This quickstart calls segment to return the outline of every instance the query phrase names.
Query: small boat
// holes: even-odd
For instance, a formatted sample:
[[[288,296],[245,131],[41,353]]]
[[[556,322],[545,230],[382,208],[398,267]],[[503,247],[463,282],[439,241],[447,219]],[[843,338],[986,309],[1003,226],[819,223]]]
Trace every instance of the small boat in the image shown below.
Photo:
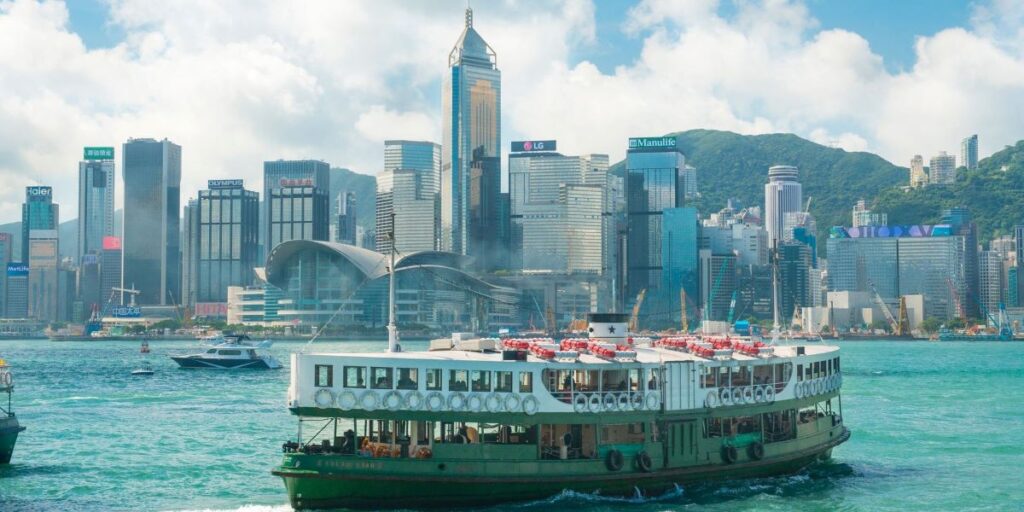
[[[193,354],[174,356],[170,356],[181,368],[196,369],[277,369],[282,367],[281,363],[274,357],[261,351],[273,343],[269,340],[254,344],[247,335],[231,335],[225,334],[221,342],[207,348],[204,352]]]
[[[140,353],[146,354],[151,352],[149,345],[147,341],[143,341],[141,344]]]
[[[0,403],[0,464],[6,464],[10,462],[19,433],[25,430],[25,427],[20,425],[11,407],[11,396],[14,389],[12,374],[9,367],[4,360],[0,358],[0,393],[7,393],[6,403]]]
[[[132,376],[152,376],[154,373],[154,371],[149,363],[144,363],[131,371]]]

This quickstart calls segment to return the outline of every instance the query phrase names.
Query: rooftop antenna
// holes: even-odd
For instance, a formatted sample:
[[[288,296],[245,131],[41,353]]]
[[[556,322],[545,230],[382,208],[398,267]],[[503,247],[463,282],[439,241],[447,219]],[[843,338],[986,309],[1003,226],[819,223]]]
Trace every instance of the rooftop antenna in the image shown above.
[[[473,12],[471,7],[469,1],[467,1],[467,7],[465,13],[465,24],[467,28],[471,28],[473,25]]]

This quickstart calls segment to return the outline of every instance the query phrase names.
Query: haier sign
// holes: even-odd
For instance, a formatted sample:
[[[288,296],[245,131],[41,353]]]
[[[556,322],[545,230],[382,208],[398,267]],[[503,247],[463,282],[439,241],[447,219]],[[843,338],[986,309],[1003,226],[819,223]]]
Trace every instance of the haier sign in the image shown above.
[[[52,187],[46,186],[32,186],[26,188],[26,193],[29,199],[42,198],[50,197],[52,194]]]

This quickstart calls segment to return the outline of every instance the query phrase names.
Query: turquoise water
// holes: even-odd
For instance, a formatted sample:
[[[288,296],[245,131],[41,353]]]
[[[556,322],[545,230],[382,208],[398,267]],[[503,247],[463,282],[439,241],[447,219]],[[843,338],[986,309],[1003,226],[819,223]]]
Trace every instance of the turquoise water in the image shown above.
[[[12,466],[0,469],[0,511],[40,510],[289,510],[282,484],[268,473],[280,458],[280,444],[295,432],[295,423],[284,407],[288,371],[221,372],[179,370],[166,355],[189,351],[194,342],[151,342],[153,353],[148,356],[157,373],[152,377],[132,377],[129,372],[141,359],[137,344],[126,342],[60,342],[36,341],[0,341],[0,356],[13,365],[16,379],[15,410],[27,430],[19,440]],[[544,501],[490,509],[505,511],[563,510],[570,507],[587,511],[760,510],[1024,510],[1024,343],[943,343],[856,342],[843,344],[844,418],[854,437],[834,451],[834,459],[793,476],[691,486],[654,499],[619,500],[566,493]],[[384,343],[318,343],[317,350],[380,351]],[[271,350],[286,365],[290,351],[302,349],[302,343],[280,343]]]

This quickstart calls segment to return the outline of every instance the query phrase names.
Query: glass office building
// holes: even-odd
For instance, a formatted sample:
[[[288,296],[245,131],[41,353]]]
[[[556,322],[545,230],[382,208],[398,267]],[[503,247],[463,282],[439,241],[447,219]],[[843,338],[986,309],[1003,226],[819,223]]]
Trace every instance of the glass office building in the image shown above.
[[[99,254],[102,249],[103,237],[114,235],[115,162],[113,148],[85,148],[84,160],[79,163],[78,198],[78,241],[76,261],[81,262],[85,254]]]
[[[681,176],[685,169],[685,158],[674,137],[655,138],[630,138],[626,161],[625,192],[627,230],[628,234],[626,246],[626,299],[633,297],[642,289],[656,288],[662,281],[662,214],[665,209],[682,207],[684,198]]]
[[[501,74],[497,66],[497,55],[474,28],[472,10],[467,8],[464,29],[449,55],[449,69],[442,86],[442,117],[443,129],[440,190],[440,240],[442,249],[461,254],[474,254],[470,237],[470,195],[471,167],[474,149],[482,148],[483,157],[500,158]]]
[[[281,243],[292,240],[313,240],[324,241],[328,240],[330,228],[329,201],[326,189],[312,185],[309,180],[297,180],[293,182],[284,181],[281,187],[270,188],[270,195],[267,199],[267,216],[268,234],[267,241],[271,251]]]
[[[389,235],[393,230],[396,243],[395,248],[401,255],[413,252],[435,250],[437,241],[435,234],[436,223],[437,195],[434,188],[431,173],[415,169],[391,169],[380,173],[377,177],[376,224],[376,251],[386,254],[391,251],[392,241]]]
[[[193,263],[188,266],[191,277],[189,304],[208,302],[227,302],[227,286],[246,286],[253,282],[253,268],[259,265],[257,255],[258,219],[259,198],[257,192],[244,189],[242,180],[210,180],[207,189],[200,191],[198,199],[189,206],[189,253],[186,259]]]
[[[123,237],[123,287],[139,289],[136,299],[139,305],[169,305],[181,302],[180,212],[181,147],[167,140],[141,139],[129,139],[123,146],[124,214]]]
[[[317,160],[277,160],[264,162],[262,206],[260,213],[260,228],[259,243],[263,246],[260,257],[261,261],[272,250],[275,245],[271,239],[271,228],[267,221],[270,214],[270,202],[273,190],[302,185],[316,187],[329,199],[330,193],[330,167],[328,163]],[[329,223],[329,210],[325,210],[323,223]],[[328,240],[326,238],[318,238],[318,240]]]
[[[29,262],[30,231],[35,230],[57,230],[59,225],[59,206],[52,202],[53,196],[52,186],[32,186],[26,188],[26,197],[22,207],[22,229],[21,252],[20,257],[22,262]]]

